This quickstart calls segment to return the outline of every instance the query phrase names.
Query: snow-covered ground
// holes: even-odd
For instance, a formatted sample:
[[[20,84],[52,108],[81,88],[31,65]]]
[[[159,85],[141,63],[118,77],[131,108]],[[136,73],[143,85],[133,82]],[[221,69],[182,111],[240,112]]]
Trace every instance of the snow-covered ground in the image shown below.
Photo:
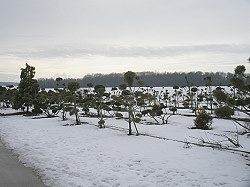
[[[182,187],[196,186],[205,187],[221,186],[226,187],[250,187],[250,155],[244,156],[240,153],[235,153],[227,151],[209,148],[200,147],[193,145],[189,148],[184,148],[186,144],[144,136],[128,136],[126,132],[108,128],[100,129],[92,124],[97,124],[97,118],[80,118],[83,124],[79,126],[63,126],[69,122],[64,122],[59,118],[51,118],[31,119],[34,117],[14,116],[0,116],[0,136],[3,142],[17,154],[22,162],[36,170],[46,185],[56,187],[116,187],[171,187],[175,186]],[[177,115],[169,118],[169,124],[165,125],[147,125],[139,124],[138,128],[141,133],[145,133],[177,140],[185,140],[197,143],[197,139],[191,137],[202,138],[210,142],[224,140],[226,139],[209,133],[234,135],[225,131],[236,131],[235,125],[229,120],[214,119],[212,124],[213,130],[207,131],[190,129],[193,125],[193,117],[186,117]],[[107,127],[113,126],[127,128],[127,122],[123,120],[119,120],[110,118],[106,122]],[[243,148],[237,148],[243,150],[250,151],[250,138],[245,135],[239,136],[239,141]],[[224,145],[230,145],[229,141],[221,142]],[[11,112],[1,110],[0,113]]]

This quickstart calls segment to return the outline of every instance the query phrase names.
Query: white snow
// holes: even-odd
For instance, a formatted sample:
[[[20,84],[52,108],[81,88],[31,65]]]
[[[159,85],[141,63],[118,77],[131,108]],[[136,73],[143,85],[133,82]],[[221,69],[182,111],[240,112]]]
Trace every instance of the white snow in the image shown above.
[[[218,186],[229,187],[250,187],[250,158],[238,153],[209,148],[198,147],[193,145],[189,148],[184,148],[185,144],[172,141],[163,140],[145,136],[128,136],[126,132],[108,128],[100,129],[92,124],[97,124],[97,118],[86,118],[82,117],[80,121],[87,122],[79,126],[62,126],[70,122],[64,122],[59,118],[50,118],[32,119],[32,117],[16,116],[0,116],[0,136],[3,142],[17,154],[22,162],[36,170],[46,185],[56,187],[116,187],[172,187],[176,186],[185,187],[193,186],[208,187]],[[189,128],[193,126],[193,117],[186,117],[177,115],[169,118],[169,124],[165,125],[148,125],[138,124],[139,132],[179,140],[187,140],[197,143],[197,140],[190,137],[203,138],[210,141],[219,140],[226,139],[208,133],[225,134],[229,136],[235,135],[225,131],[235,131],[235,125],[229,120],[214,119],[213,130],[209,131],[205,131]],[[113,126],[127,128],[127,122],[122,119],[119,120],[111,118],[106,121],[106,127]],[[243,147],[242,150],[250,151],[249,138],[245,135],[241,135],[239,141]],[[225,141],[222,145],[230,145],[230,143]],[[7,111],[0,111],[1,114]]]

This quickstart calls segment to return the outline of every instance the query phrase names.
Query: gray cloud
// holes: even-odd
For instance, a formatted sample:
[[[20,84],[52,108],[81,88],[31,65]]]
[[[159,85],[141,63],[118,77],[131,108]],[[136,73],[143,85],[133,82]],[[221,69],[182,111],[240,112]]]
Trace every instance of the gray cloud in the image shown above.
[[[2,73],[1,71],[0,76],[0,81],[9,82],[13,82],[11,81],[18,82],[20,79],[20,75],[16,74],[8,73],[3,73],[5,72]]]
[[[76,42],[81,43],[84,41],[102,43],[112,43],[134,45],[153,45],[158,44],[165,45],[172,44],[177,45],[190,44],[201,44],[209,42],[214,43],[237,43],[250,42],[249,33],[250,28],[249,19],[250,15],[249,6],[249,0],[211,0],[207,1],[197,0],[105,0],[46,0],[39,1],[29,0],[6,0],[1,2],[0,11],[0,36],[1,44],[6,45],[12,43],[14,47],[18,44],[24,44],[45,43],[44,38],[34,41],[17,40],[15,36],[29,36],[46,35],[53,36],[53,38],[48,38],[46,42],[54,42],[57,44],[68,42]]]
[[[137,71],[140,67],[149,70],[157,70],[186,71],[196,69],[215,71],[219,70],[228,71],[233,69],[235,63],[239,63],[248,58],[250,49],[249,45],[250,41],[249,32],[250,28],[249,19],[250,15],[249,6],[249,0],[132,0],[39,0],[0,0],[0,42],[0,56],[1,72],[15,72],[19,74],[20,68],[27,62],[33,63],[42,71],[41,76],[51,76],[51,73],[60,73],[68,71],[75,75],[82,68],[85,74],[95,72],[123,71],[127,69]],[[147,65],[141,67],[142,63]]]
[[[37,34],[33,34],[27,35],[23,34],[19,34],[15,36],[18,38],[46,38],[51,37],[49,35]]]
[[[93,56],[116,57],[141,57],[152,58],[156,57],[157,58],[173,56],[185,55],[205,53],[216,54],[228,53],[235,54],[249,53],[250,49],[250,45],[246,45],[242,44],[242,45],[215,44],[213,45],[205,45],[183,46],[177,46],[155,47],[151,46],[147,47],[137,46],[111,46],[101,45],[103,46],[97,45],[98,46],[93,45],[82,47],[74,47],[69,45],[67,46],[56,46],[48,48],[43,48],[28,50],[4,51],[0,52],[0,55],[23,58],[63,58],[82,57],[89,58]]]

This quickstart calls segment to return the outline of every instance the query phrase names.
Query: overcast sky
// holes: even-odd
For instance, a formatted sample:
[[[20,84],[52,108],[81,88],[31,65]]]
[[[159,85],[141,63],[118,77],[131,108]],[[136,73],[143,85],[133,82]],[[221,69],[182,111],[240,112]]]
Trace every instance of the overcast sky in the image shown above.
[[[250,55],[250,0],[0,0],[0,81],[19,81],[20,70],[27,63],[36,67],[36,78],[42,77],[47,78],[60,76],[64,77],[82,77],[87,74],[96,73],[124,72],[129,70],[136,71],[157,71],[161,72],[188,71],[217,71],[232,72],[237,65],[244,64],[250,73],[247,61]]]

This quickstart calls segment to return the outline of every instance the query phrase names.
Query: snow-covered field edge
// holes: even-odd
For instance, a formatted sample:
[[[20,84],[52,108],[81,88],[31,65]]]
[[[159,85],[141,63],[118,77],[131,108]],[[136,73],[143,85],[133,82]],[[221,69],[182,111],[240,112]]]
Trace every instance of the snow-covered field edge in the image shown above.
[[[189,148],[183,143],[154,138],[146,136],[127,136],[126,131],[119,131],[119,128],[127,128],[127,122],[124,120],[118,120],[113,118],[107,119],[106,124],[108,126],[117,127],[118,130],[108,128],[100,129],[90,124],[97,124],[98,119],[81,117],[82,125],[78,126],[63,126],[70,122],[64,122],[59,118],[49,118],[33,119],[33,117],[15,116],[0,116],[0,136],[3,142],[17,154],[22,162],[36,170],[46,185],[59,187],[68,186],[120,186],[124,187],[129,186],[155,186],[159,187],[172,186],[205,186],[246,187],[250,186],[250,166],[249,155],[217,149],[199,147],[194,145],[188,146]],[[210,132],[196,129],[190,129],[193,125],[193,117],[188,117],[177,115],[171,117],[168,124],[164,125],[147,125],[139,124],[138,128],[141,133],[183,141],[198,142],[192,137],[201,138],[214,142],[218,141],[223,143],[223,145],[231,145],[222,137],[216,136],[212,134],[221,134],[235,137],[235,125],[229,120],[213,119],[213,128]],[[246,134],[239,136],[239,141],[243,148],[236,149],[250,151],[249,137]],[[1,113],[12,112],[7,110],[1,110]]]

